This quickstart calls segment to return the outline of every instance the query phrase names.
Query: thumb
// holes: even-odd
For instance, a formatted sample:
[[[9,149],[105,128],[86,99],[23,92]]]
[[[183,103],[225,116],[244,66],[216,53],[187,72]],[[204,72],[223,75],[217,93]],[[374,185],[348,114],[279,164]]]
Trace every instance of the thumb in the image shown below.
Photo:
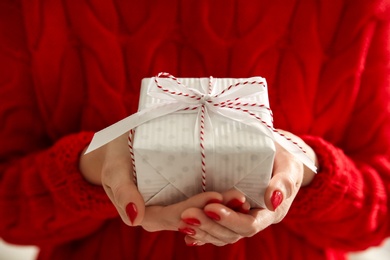
[[[140,225],[143,220],[145,212],[145,204],[142,196],[139,192],[136,186],[132,180],[128,184],[124,185],[123,190],[123,194],[117,194],[120,201],[119,203],[123,206],[126,213],[126,218],[122,217],[123,221],[127,224],[133,226]],[[123,203],[120,202],[123,201]]]
[[[107,194],[113,203],[117,210],[124,223],[130,226],[135,226],[140,225],[143,219],[145,212],[145,208],[144,201],[142,196],[139,192],[131,176],[131,171],[127,171],[122,167],[115,168],[105,169],[102,175],[102,183],[105,190]]]
[[[133,172],[130,155],[127,144],[127,135],[122,135],[121,137],[113,141],[107,145],[106,157],[105,158],[102,169],[102,178],[101,178],[103,187],[117,210],[124,223],[130,226],[140,225],[143,219],[145,212],[145,206],[143,198],[138,189],[133,179]]]
[[[298,162],[296,158],[284,149],[277,144],[276,145],[276,152],[274,162],[273,171],[273,175],[266,190],[265,195],[265,201],[266,207],[270,210],[275,211],[284,201],[293,199],[298,191],[302,180],[302,176],[303,168],[302,164]]]

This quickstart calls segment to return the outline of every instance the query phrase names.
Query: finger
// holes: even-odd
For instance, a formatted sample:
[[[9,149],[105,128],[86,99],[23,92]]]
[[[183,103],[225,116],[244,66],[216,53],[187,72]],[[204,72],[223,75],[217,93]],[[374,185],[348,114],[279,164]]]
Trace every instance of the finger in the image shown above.
[[[272,224],[274,221],[275,213],[270,211],[266,209],[253,209],[247,214],[236,212],[228,208],[222,206],[216,205],[209,205],[205,207],[204,211],[208,213],[207,215],[211,217],[220,225],[243,237],[250,237]],[[241,223],[238,226],[237,223]]]
[[[203,209],[206,205],[216,203],[214,204],[219,204],[223,203],[223,197],[221,193],[211,191],[209,192],[203,192],[195,195],[191,197],[184,201],[178,203],[175,205],[183,210],[184,210],[188,208],[198,208]]]
[[[241,192],[235,189],[231,189],[222,193],[223,197],[223,205],[224,203],[227,207],[234,208],[240,206],[245,203],[246,199],[245,195]]]
[[[143,199],[132,179],[130,170],[123,167],[118,166],[117,167],[105,168],[102,173],[102,180],[103,186],[107,194],[113,203],[117,210],[124,223],[131,226],[135,226],[140,224],[144,216],[145,208]]]
[[[133,180],[130,152],[129,153],[127,142],[127,133],[110,142],[107,146],[105,160],[102,167],[102,184],[107,194],[113,203],[123,221],[128,225],[135,226],[141,224],[144,214],[145,208],[143,199],[136,186]]]
[[[185,240],[186,245],[189,246],[201,246],[205,244],[205,243],[195,239],[193,237],[186,235],[184,240]]]
[[[249,203],[246,199],[245,195],[241,192],[235,189],[231,189],[222,193],[223,197],[223,204],[232,209],[235,211],[243,213],[248,213],[250,208],[250,204]]]
[[[317,170],[319,166],[318,159],[314,150],[306,143],[299,137],[289,132],[279,129],[278,130],[278,131],[291,140],[299,146],[304,150],[307,157],[311,159],[314,163]],[[306,186],[311,183],[314,178],[315,174],[312,170],[305,165],[303,167],[303,174],[302,181],[300,185],[301,187]]]
[[[204,243],[210,243],[217,246],[222,246],[227,244],[234,243],[242,237],[238,234],[221,225],[214,220],[208,217],[206,213],[202,209],[196,208],[192,208],[183,212],[182,217],[182,221],[179,226],[179,231],[189,236],[195,240],[200,241]]]
[[[223,199],[221,194],[216,192],[203,192],[178,203],[165,206],[150,206],[146,207],[146,213],[143,218],[142,227],[146,230],[151,232],[155,231],[164,230],[178,230],[179,225],[181,221],[182,212],[190,208],[194,208],[203,209],[206,205],[211,204],[221,204]]]
[[[283,148],[277,144],[275,144],[276,148],[276,151],[273,169],[273,175],[266,190],[265,195],[265,201],[266,207],[270,210],[274,211],[286,200],[291,198],[295,196],[298,191],[302,181],[303,171],[303,166],[293,155],[288,152]]]
[[[174,210],[181,213],[178,215],[179,219],[182,218],[182,213],[187,210],[190,209],[199,210],[201,211],[206,205],[213,204],[219,205],[223,202],[223,198],[222,194],[215,192],[204,192],[195,195],[191,197],[186,200],[170,206],[164,208],[164,211],[168,212],[167,213],[167,214],[173,210]]]
[[[229,244],[229,243],[215,237],[204,231],[200,229],[196,229],[188,227],[182,227],[184,228],[179,228],[179,232],[180,232],[186,235],[188,241],[189,238],[197,244],[212,244],[216,246],[223,246]]]

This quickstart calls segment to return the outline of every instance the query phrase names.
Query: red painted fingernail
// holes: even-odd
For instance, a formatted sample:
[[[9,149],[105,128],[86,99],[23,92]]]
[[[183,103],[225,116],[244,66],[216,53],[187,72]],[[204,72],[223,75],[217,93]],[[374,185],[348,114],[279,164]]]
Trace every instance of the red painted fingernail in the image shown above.
[[[199,243],[195,241],[187,244],[185,245],[189,246],[197,246],[198,244]]]
[[[210,218],[214,220],[219,221],[221,218],[217,213],[209,211],[205,211],[204,213]]]
[[[207,201],[206,205],[209,204],[216,203],[220,204],[223,202],[221,200],[215,199],[209,199],[211,200]]]
[[[244,214],[248,214],[250,211],[250,209],[248,209],[240,207],[238,211],[239,212]]]
[[[184,228],[179,228],[178,231],[184,234],[192,236],[196,234],[195,230],[191,228],[186,227]]]
[[[245,203],[237,199],[233,199],[231,200],[228,202],[227,202],[226,206],[232,209],[237,209],[237,210]]]
[[[131,202],[126,206],[126,212],[128,216],[131,223],[132,225],[134,222],[134,221],[136,218],[138,214],[137,208],[135,204]]]
[[[277,191],[274,191],[271,197],[271,202],[274,209],[275,211],[277,208],[281,203],[283,199],[283,195],[280,191],[276,190]]]
[[[185,223],[190,225],[199,226],[201,223],[198,219],[194,218],[185,218],[187,219],[182,219]]]

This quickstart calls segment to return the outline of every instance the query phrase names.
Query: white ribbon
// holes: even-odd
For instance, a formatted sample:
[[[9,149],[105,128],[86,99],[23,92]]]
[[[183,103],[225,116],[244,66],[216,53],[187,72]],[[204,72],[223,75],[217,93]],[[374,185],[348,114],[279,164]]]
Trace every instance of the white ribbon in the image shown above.
[[[215,88],[209,95],[207,90],[202,91],[182,85],[176,78],[166,73],[159,73],[154,79],[156,83],[155,91],[147,93],[151,96],[160,100],[161,102],[142,109],[142,110],[113,124],[96,133],[85,153],[88,153],[106,144],[132,129],[150,120],[179,111],[188,110],[194,110],[204,104],[206,109],[206,122],[210,120],[208,114],[213,113],[219,115],[252,127],[269,136],[297,158],[305,165],[316,173],[316,168],[313,161],[307,156],[303,149],[273,128],[271,116],[260,117],[258,112],[272,113],[264,105],[256,103],[252,98],[261,95],[266,94],[265,79],[262,84],[252,78],[228,87],[219,93],[214,93]]]

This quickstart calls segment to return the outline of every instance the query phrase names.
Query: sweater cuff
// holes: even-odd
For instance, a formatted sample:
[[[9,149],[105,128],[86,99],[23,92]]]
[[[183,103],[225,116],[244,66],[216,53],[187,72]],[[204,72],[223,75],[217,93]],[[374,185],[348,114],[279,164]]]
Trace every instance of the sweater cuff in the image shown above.
[[[90,142],[93,136],[93,132],[83,132],[64,137],[57,142],[54,146],[49,149],[48,155],[41,164],[44,169],[41,169],[42,177],[48,188],[53,195],[54,200],[62,206],[80,215],[86,215],[102,219],[112,218],[118,216],[116,209],[106,194],[102,186],[93,185],[84,179],[79,169],[79,162],[81,153]]]
[[[330,211],[344,196],[350,186],[351,179],[352,177],[348,174],[352,171],[347,167],[352,167],[353,163],[344,163],[350,160],[341,150],[319,137],[309,136],[300,136],[315,152],[318,158],[319,168],[316,175],[311,183],[307,186],[300,189],[286,217],[286,221],[297,219],[302,219],[303,215],[306,220],[313,219],[318,219],[318,217],[322,217]]]

